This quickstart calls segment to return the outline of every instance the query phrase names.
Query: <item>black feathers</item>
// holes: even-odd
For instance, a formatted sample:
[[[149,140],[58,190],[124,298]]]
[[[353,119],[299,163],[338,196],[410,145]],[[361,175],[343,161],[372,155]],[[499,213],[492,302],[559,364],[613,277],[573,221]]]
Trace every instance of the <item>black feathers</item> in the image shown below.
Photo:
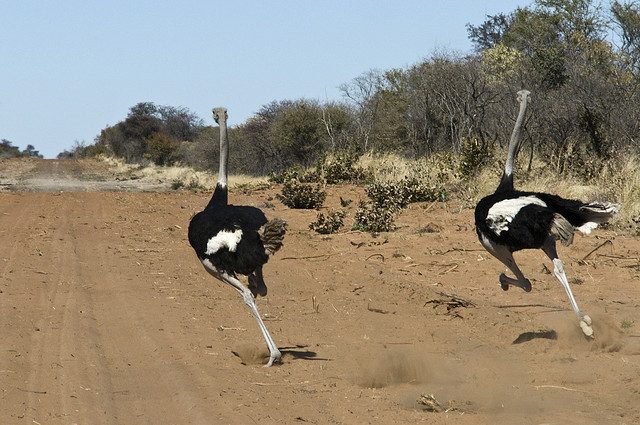
[[[217,268],[235,274],[249,275],[268,261],[268,257],[258,231],[268,221],[262,211],[256,208],[247,206],[219,205],[213,207],[209,206],[203,211],[195,215],[189,224],[189,242],[201,260],[208,259]],[[207,253],[207,245],[210,240],[224,231],[233,232],[238,230],[242,232],[240,239],[233,251],[226,246],[222,246],[216,252]]]

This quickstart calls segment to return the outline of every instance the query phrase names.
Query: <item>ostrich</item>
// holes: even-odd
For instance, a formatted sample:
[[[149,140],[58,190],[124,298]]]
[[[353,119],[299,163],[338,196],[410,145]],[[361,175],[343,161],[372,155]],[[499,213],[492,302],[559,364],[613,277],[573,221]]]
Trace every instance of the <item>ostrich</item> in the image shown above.
[[[228,159],[227,110],[223,108],[213,108],[213,118],[220,126],[220,151],[218,180],[211,199],[205,209],[194,216],[190,221],[188,233],[189,242],[208,273],[237,290],[253,314],[266,342],[270,355],[267,367],[280,360],[281,354],[269,333],[259,314],[255,300],[257,295],[263,296],[267,295],[267,288],[263,279],[262,268],[272,254],[281,248],[287,224],[278,218],[268,221],[260,209],[249,206],[237,206],[228,204],[227,173]],[[237,274],[248,275],[248,288],[237,279]]]
[[[513,252],[525,249],[541,249],[552,260],[555,275],[566,291],[572,308],[579,319],[579,324],[584,334],[589,338],[593,338],[592,319],[579,309],[564,271],[563,262],[557,257],[556,240],[567,247],[573,242],[574,230],[588,235],[599,224],[609,221],[619,210],[621,205],[604,202],[593,202],[587,203],[577,200],[568,200],[552,194],[519,191],[514,189],[512,174],[515,158],[520,148],[520,133],[529,100],[530,91],[522,90],[517,93],[517,98],[520,103],[519,113],[511,137],[503,175],[496,191],[480,200],[475,210],[475,225],[480,242],[487,251],[499,260],[515,275],[515,279],[508,277],[503,273],[498,276],[502,289],[506,291],[510,285],[519,287],[527,292],[531,291],[531,283],[523,274],[514,260]]]

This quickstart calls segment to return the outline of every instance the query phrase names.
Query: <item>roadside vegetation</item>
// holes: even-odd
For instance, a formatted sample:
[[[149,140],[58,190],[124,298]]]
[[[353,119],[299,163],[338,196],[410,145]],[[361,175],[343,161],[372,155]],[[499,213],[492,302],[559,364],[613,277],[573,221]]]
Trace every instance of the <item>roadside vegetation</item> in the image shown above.
[[[392,228],[393,217],[411,202],[433,202],[455,199],[470,207],[479,198],[496,187],[516,113],[515,93],[524,87],[533,93],[518,166],[518,187],[533,190],[549,190],[565,196],[599,197],[625,205],[618,222],[634,227],[640,220],[640,145],[640,5],[637,1],[537,0],[530,6],[497,14],[467,25],[467,34],[475,49],[470,53],[438,52],[406,68],[367,71],[341,86],[342,101],[323,102],[315,99],[284,99],[263,105],[254,116],[230,128],[230,171],[252,177],[269,176],[270,183],[284,185],[280,200],[300,208],[323,208],[323,187],[334,184],[357,184],[366,187],[367,199],[354,203],[346,214],[356,218],[358,228]],[[135,167],[176,173],[175,188],[210,188],[212,180],[199,177],[201,173],[216,173],[218,161],[218,130],[187,109],[144,102],[134,105],[120,122],[102,129],[91,144],[78,143],[59,157],[110,156]],[[316,228],[331,231],[344,216],[319,216]],[[383,216],[384,226],[373,222]]]

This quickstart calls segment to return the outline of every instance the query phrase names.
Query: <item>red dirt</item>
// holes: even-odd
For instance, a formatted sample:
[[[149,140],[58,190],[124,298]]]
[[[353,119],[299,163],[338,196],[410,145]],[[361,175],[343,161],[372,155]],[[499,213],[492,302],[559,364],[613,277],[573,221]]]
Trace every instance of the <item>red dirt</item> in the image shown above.
[[[288,209],[274,199],[277,187],[246,194],[232,192],[231,202],[263,207],[267,201],[276,207],[264,208],[268,216],[285,218],[290,224],[285,246],[264,269],[270,295],[257,301],[265,322],[284,353],[283,364],[267,369],[257,364],[266,350],[257,326],[238,294],[206,274],[185,238],[189,218],[206,204],[210,194],[182,191],[167,193],[84,192],[55,193],[0,193],[0,323],[3,339],[0,361],[0,422],[4,424],[138,424],[363,423],[498,424],[632,424],[640,422],[640,323],[639,302],[640,244],[636,238],[601,229],[559,251],[580,306],[594,318],[595,342],[584,340],[560,283],[543,269],[551,266],[542,252],[530,251],[515,255],[533,285],[533,292],[501,291],[497,277],[504,267],[483,251],[475,235],[471,210],[456,208],[453,203],[414,204],[399,216],[397,232],[376,236],[348,231],[324,237],[307,229],[317,212]],[[339,194],[354,199],[348,219],[364,190],[349,186],[329,186],[328,206],[336,209]],[[557,331],[557,340],[539,338],[519,344],[511,344],[520,334],[544,329]],[[415,400],[430,393],[449,411],[437,413],[422,410]],[[443,293],[473,302],[473,306],[452,308],[431,301],[452,301]],[[441,227],[440,232],[419,234],[417,230],[431,222]],[[581,260],[607,239],[613,242]]]

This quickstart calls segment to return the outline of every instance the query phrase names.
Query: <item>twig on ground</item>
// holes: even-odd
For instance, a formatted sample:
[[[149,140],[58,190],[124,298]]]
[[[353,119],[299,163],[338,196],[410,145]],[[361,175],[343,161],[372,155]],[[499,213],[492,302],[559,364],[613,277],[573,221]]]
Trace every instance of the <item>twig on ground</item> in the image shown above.
[[[371,307],[370,304],[368,304],[367,309],[369,311],[382,314],[389,314],[390,312],[386,310],[375,308]]]
[[[584,261],[590,256],[598,250],[604,246],[608,244],[612,245],[613,243],[610,239],[607,240],[595,248],[587,254],[580,260],[583,261]]]
[[[568,391],[579,392],[587,392],[589,391],[583,390],[570,388],[562,386],[550,385],[537,385],[533,387],[537,390],[541,388],[549,388],[560,389]]]
[[[372,258],[377,256],[381,257],[383,263],[385,260],[385,259],[384,255],[380,254],[381,253],[377,253],[369,256],[365,259],[367,261]]]
[[[308,259],[312,259],[328,257],[336,255],[338,255],[341,253],[331,253],[329,254],[325,254],[309,256],[291,257],[282,257],[281,260],[293,260]]]
[[[24,389],[17,387],[18,390],[24,392],[39,394],[47,394],[47,391],[29,390]]]
[[[449,268],[444,271],[439,273],[439,275],[443,275],[447,274],[452,271],[456,269],[458,266],[458,264],[454,264],[453,266]]]

